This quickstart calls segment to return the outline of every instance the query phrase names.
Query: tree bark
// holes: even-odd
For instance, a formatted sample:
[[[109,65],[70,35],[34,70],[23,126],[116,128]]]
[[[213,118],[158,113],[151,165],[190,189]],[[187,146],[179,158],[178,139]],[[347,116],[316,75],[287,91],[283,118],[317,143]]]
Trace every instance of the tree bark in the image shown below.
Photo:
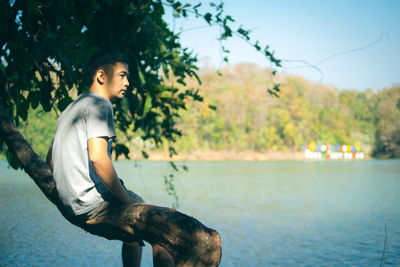
[[[60,211],[67,220],[93,234],[107,238],[125,241],[144,240],[152,244],[158,244],[164,247],[173,257],[176,266],[218,266],[220,262],[222,253],[220,236],[217,231],[206,227],[196,219],[172,209],[143,203],[126,205],[122,206],[112,214],[89,221],[85,225],[80,224],[64,210],[63,206],[60,202],[56,191],[51,169],[44,160],[37,155],[16,127],[4,108],[0,105],[0,137],[5,141],[9,150],[16,155],[26,173],[30,176],[45,195]]]

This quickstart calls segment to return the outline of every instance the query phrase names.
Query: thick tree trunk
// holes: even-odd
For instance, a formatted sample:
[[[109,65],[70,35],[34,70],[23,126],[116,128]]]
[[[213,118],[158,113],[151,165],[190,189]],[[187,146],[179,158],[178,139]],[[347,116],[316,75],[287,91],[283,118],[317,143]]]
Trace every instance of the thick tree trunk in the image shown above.
[[[82,226],[66,213],[59,201],[55,187],[51,169],[33,150],[15,126],[3,107],[0,105],[0,135],[7,145],[9,150],[15,154],[20,162],[22,167],[34,181],[50,201],[57,206],[61,213],[72,223],[81,227],[90,233],[110,239],[115,239],[123,241],[129,241],[142,239],[152,244],[159,244],[170,252],[177,266],[218,266],[221,258],[221,238],[215,230],[208,228],[195,219],[172,209],[146,204],[134,204],[122,206],[112,214],[88,222]]]

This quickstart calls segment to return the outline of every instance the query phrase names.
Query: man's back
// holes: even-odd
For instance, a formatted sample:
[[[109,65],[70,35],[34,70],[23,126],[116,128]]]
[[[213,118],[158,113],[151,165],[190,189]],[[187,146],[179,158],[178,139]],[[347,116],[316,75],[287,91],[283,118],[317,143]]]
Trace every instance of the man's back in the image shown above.
[[[76,215],[85,213],[95,208],[109,196],[110,192],[101,180],[96,173],[92,164],[88,157],[87,143],[90,138],[97,137],[104,137],[111,138],[116,136],[115,132],[112,107],[110,101],[90,91],[89,93],[79,96],[77,100],[70,104],[67,108],[60,116],[57,123],[57,127],[53,143],[53,147],[52,156],[55,182],[60,198],[69,212]]]

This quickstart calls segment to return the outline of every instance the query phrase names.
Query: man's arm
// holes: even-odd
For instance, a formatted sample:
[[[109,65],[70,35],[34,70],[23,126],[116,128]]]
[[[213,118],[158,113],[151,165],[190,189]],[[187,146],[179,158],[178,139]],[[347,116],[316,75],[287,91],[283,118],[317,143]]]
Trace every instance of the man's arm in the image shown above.
[[[96,172],[110,191],[111,191],[114,196],[124,203],[133,203],[137,202],[128,193],[118,178],[115,169],[109,156],[107,151],[107,147],[108,143],[106,138],[100,137],[96,138],[92,138],[88,140],[88,149],[89,159],[92,163],[94,167]]]

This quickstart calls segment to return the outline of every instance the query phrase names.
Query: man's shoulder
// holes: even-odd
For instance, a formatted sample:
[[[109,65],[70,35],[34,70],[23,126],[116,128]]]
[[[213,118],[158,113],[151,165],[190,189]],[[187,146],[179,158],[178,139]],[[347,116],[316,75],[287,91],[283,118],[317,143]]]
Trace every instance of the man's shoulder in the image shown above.
[[[90,109],[94,107],[98,107],[100,108],[105,107],[109,108],[112,107],[111,103],[106,99],[96,94],[91,92],[87,92],[78,96],[78,98],[71,103],[71,109],[75,109],[84,110]]]
[[[77,99],[75,100],[63,111],[58,119],[58,125],[68,125],[79,121],[96,120],[94,121],[102,120],[106,120],[113,117],[113,110],[111,102],[104,98],[94,93],[89,92],[79,95]]]
[[[90,104],[101,104],[105,103],[108,104],[109,102],[108,100],[103,97],[102,97],[95,93],[91,92],[87,92],[87,93],[82,94],[73,102],[84,102]]]
[[[112,109],[112,105],[110,101],[103,97],[93,92],[89,92],[83,95],[82,96],[82,97],[88,105],[96,106],[101,107],[106,107],[110,109]]]

